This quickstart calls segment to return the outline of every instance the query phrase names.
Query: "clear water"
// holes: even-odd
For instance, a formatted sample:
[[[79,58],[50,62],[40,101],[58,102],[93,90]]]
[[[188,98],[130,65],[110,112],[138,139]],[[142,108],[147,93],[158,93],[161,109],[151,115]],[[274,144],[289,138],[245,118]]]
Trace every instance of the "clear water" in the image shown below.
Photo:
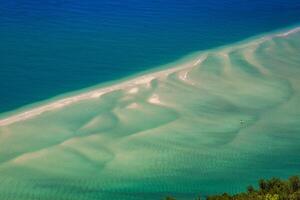
[[[50,1],[24,0],[0,0],[0,112],[9,111],[19,107],[64,93],[134,74],[175,60],[192,52],[231,43],[264,32],[291,25],[300,21],[300,0],[269,0],[265,1],[257,0],[248,1],[234,0],[223,0],[219,1],[201,0],[174,1],[104,0],[75,1],[63,0]]]
[[[192,199],[198,194],[204,195],[226,191],[231,193],[244,190],[247,185],[256,183],[259,178],[267,178],[274,176],[285,178],[291,175],[300,173],[300,105],[300,33],[272,35],[219,49],[204,52],[194,58],[168,70],[144,76],[128,83],[120,83],[114,91],[90,97],[59,108],[51,109],[39,115],[34,115],[29,119],[0,122],[0,200],[53,200],[87,200],[101,199],[148,200],[159,199],[170,194],[181,199]],[[25,115],[32,115],[32,110]]]

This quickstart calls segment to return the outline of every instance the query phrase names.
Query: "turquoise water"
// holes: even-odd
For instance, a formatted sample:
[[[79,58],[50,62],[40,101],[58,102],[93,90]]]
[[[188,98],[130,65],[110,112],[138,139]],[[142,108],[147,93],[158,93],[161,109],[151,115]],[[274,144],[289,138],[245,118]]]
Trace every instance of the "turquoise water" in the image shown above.
[[[134,74],[175,60],[192,52],[232,43],[257,34],[291,25],[300,22],[300,0],[282,0],[262,1],[258,0],[246,1],[235,0],[205,1],[190,0],[184,1],[152,1],[124,0],[56,1],[50,1],[0,0],[0,112],[10,111],[25,105],[65,93]]]
[[[300,128],[300,56],[300,28],[262,36],[221,48],[201,52],[180,63],[173,63],[171,68],[137,77],[131,80],[118,82],[114,85],[89,91],[83,91],[75,96],[29,108],[26,113],[15,115],[0,120],[0,200],[31,200],[43,199],[72,200],[106,199],[145,200],[161,199],[168,194],[183,199],[193,199],[197,194],[205,195],[222,192],[232,193],[244,190],[250,184],[255,184],[259,178],[268,178],[274,176],[285,178],[293,174],[300,174]]]
[[[300,33],[291,28],[300,22],[300,0],[244,1],[237,0],[207,1],[139,1],[135,0],[123,1],[48,1],[0,0],[0,125],[0,200],[92,200],[96,199],[151,200],[170,195],[183,199],[193,199],[197,194],[205,195],[222,192],[234,193],[245,189],[247,185],[256,183],[259,178],[268,178],[274,176],[285,178],[291,175],[300,174],[300,106]],[[231,43],[282,27],[292,27],[275,33],[266,34],[235,44]],[[46,101],[28,106],[20,110],[15,109],[42,100]],[[154,68],[172,62],[166,67]],[[179,62],[173,61],[185,57]]]

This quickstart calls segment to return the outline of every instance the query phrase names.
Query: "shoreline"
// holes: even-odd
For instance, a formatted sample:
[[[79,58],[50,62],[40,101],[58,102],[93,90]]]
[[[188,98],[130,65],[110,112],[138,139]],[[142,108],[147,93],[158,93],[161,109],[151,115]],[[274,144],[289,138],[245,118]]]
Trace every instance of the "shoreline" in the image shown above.
[[[296,26],[279,30],[273,32],[267,33],[252,37],[242,41],[224,46],[197,52],[184,57],[184,58],[166,65],[142,72],[117,81],[113,81],[98,85],[78,91],[68,93],[65,95],[60,95],[55,98],[49,99],[49,101],[43,101],[39,104],[34,103],[14,111],[2,113],[3,117],[2,119],[0,113],[0,127],[9,125],[21,121],[33,118],[45,112],[61,108],[72,104],[81,101],[95,98],[99,98],[103,95],[114,91],[128,89],[132,88],[138,85],[150,84],[152,80],[169,75],[170,74],[181,70],[195,67],[205,60],[208,53],[215,52],[229,51],[233,49],[259,44],[267,40],[278,37],[285,37],[300,32],[300,25],[296,25]]]
[[[199,56],[198,58],[180,66],[152,73],[145,75],[140,76],[133,79],[106,87],[93,90],[77,95],[69,97],[64,98],[45,105],[40,106],[36,108],[32,108],[32,109],[0,120],[0,127],[8,125],[19,121],[23,121],[34,117],[48,111],[61,108],[80,101],[96,98],[100,98],[103,95],[115,91],[120,90],[129,89],[138,85],[149,84],[153,80],[157,78],[166,76],[171,73],[184,69],[192,68],[200,63],[205,60],[205,56]]]

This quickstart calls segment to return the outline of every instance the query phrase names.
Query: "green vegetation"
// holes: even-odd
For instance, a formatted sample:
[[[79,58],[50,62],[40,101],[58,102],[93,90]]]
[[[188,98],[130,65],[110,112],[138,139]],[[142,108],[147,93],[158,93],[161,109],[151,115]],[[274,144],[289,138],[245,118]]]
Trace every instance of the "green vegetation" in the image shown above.
[[[300,181],[299,176],[293,176],[286,180],[281,180],[278,178],[272,178],[268,180],[260,179],[258,185],[258,189],[256,189],[252,186],[248,186],[246,192],[244,192],[232,195],[226,193],[219,195],[214,195],[206,197],[206,200],[300,200]],[[175,200],[175,198],[169,197],[168,197],[164,200]],[[202,198],[198,197],[196,200],[200,200]]]

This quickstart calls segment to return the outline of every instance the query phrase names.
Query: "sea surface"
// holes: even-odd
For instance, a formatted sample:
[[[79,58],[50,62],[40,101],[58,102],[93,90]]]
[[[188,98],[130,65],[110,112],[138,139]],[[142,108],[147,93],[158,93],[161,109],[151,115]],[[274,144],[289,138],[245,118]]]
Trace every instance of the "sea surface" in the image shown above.
[[[71,96],[27,108],[26,112],[15,113],[0,120],[0,200],[93,200],[97,199],[140,200],[155,200],[170,195],[186,200],[191,200],[201,193],[203,198],[207,195],[226,192],[231,193],[243,191],[250,184],[255,185],[258,179],[276,176],[282,178],[300,174],[300,78],[300,27],[279,31],[238,43],[207,51],[203,51],[179,63],[173,63],[173,67],[140,76],[105,87],[94,88]]]
[[[175,1],[171,2],[163,1],[59,1],[29,2],[0,0],[0,104],[2,113],[0,119],[0,200],[151,200],[162,199],[168,195],[174,196],[179,200],[191,200],[200,194],[203,198],[207,195],[226,192],[233,193],[244,191],[249,184],[255,185],[260,178],[280,177],[285,178],[291,175],[300,175],[300,28],[299,1]],[[22,109],[15,109],[25,105]]]
[[[231,43],[255,35],[295,24],[300,21],[300,0],[269,0],[265,1],[257,0],[248,1],[244,0],[221,0],[217,1],[205,0],[168,1],[110,0],[92,0],[86,1],[76,0],[72,1],[68,0],[43,1],[31,0],[0,0],[0,112],[10,111],[25,105],[50,98],[64,93],[88,87],[111,80],[115,80],[171,62],[193,52]]]

